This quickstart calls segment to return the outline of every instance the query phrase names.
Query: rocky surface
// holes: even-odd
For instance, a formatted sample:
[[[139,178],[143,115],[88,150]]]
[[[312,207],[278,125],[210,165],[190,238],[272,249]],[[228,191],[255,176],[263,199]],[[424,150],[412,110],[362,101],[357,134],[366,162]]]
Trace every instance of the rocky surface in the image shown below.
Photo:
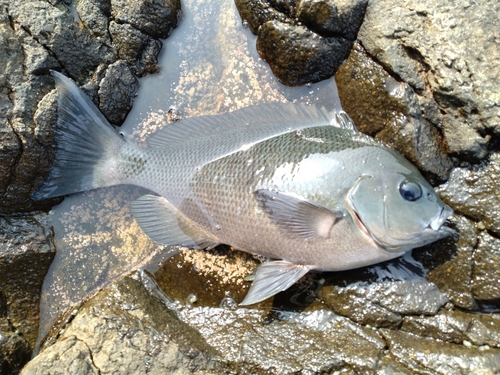
[[[49,74],[49,69],[61,71],[85,87],[88,93],[112,123],[120,125],[130,109],[137,87],[137,81],[133,74],[143,75],[157,70],[157,59],[161,46],[160,38],[166,37],[176,25],[180,9],[179,1],[164,2],[144,1],[107,1],[83,0],[73,2],[51,1],[16,1],[0,1],[0,34],[2,39],[0,55],[0,105],[2,109],[0,117],[0,197],[0,213],[26,212],[37,209],[48,209],[56,201],[34,202],[29,198],[33,189],[47,173],[51,151],[51,130],[55,119],[53,101],[53,81]],[[110,22],[110,16],[116,20]]]
[[[498,56],[500,31],[496,25],[500,4],[493,0],[487,0],[479,2],[465,1],[455,5],[443,0],[432,5],[410,1],[394,3],[389,1],[374,1],[369,4],[363,24],[360,29],[358,39],[370,55],[398,80],[404,81],[419,94],[418,99],[427,120],[440,129],[448,145],[450,154],[476,162],[486,157],[489,143],[499,134],[499,114],[500,98],[498,88],[500,81]]]
[[[332,76],[347,57],[363,18],[367,0],[357,0],[336,2],[330,1],[317,1],[245,0],[237,0],[235,2],[242,18],[257,37],[257,49],[264,60],[269,63],[274,74],[285,84],[295,86],[318,81]]]
[[[47,224],[45,215],[26,218],[18,217],[0,217],[0,281],[0,374],[17,373],[25,362],[29,359],[34,348],[38,332],[40,296],[43,280],[55,254],[55,248],[53,244],[53,234]]]
[[[281,81],[293,84],[312,82],[330,75],[347,58],[336,74],[343,106],[361,130],[389,143],[415,163],[438,188],[440,195],[457,213],[449,220],[458,234],[411,253],[422,266],[405,259],[350,272],[308,275],[290,290],[247,310],[235,306],[249,287],[242,277],[251,272],[258,260],[227,248],[183,253],[163,264],[153,278],[138,272],[115,282],[62,317],[63,326],[54,328],[40,354],[26,366],[22,374],[69,373],[168,373],[331,374],[335,373],[422,374],[494,374],[500,372],[500,297],[498,205],[498,87],[499,38],[495,20],[499,5],[493,1],[421,4],[383,0],[369,2],[289,1],[237,1],[241,15],[259,39],[259,48]],[[178,15],[141,2],[80,0],[75,2],[13,1],[1,3],[0,22],[1,51],[0,98],[0,208],[2,214],[50,207],[54,202],[34,203],[27,197],[48,167],[56,96],[48,69],[59,69],[77,81],[113,122],[120,124],[130,107],[138,76],[157,71],[156,58],[162,43],[156,39],[168,35]],[[38,294],[44,273],[54,253],[50,231],[42,219],[2,217],[0,255],[0,285],[0,372],[16,373],[28,359],[36,336]],[[203,72],[214,73],[203,65],[183,79],[186,90],[194,91],[193,98],[211,89],[203,86]],[[235,73],[226,89],[244,87]],[[163,26],[154,26],[159,19],[167,20]],[[357,42],[351,47],[362,20]],[[303,47],[304,56],[293,53]],[[345,57],[331,55],[344,50]],[[318,66],[326,68],[315,76]],[[225,44],[220,51],[234,48]]]

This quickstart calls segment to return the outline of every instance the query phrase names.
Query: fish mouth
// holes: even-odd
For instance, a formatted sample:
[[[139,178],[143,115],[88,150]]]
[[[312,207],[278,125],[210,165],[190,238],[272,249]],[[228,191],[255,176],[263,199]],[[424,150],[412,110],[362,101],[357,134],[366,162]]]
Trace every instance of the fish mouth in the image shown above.
[[[447,218],[453,214],[453,211],[450,206],[444,204],[440,212],[429,224],[427,228],[436,231],[440,231],[444,223],[446,222]]]

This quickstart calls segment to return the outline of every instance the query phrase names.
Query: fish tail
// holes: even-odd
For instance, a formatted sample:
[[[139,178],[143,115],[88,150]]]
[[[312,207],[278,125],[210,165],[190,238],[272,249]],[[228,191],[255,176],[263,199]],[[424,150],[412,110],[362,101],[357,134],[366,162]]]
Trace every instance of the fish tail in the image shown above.
[[[48,176],[42,184],[32,195],[32,199],[37,200],[66,195],[105,186],[120,184],[119,158],[121,149],[125,143],[124,139],[99,111],[94,104],[71,80],[60,73],[52,71],[58,93],[58,118],[55,130],[55,144],[54,159]]]

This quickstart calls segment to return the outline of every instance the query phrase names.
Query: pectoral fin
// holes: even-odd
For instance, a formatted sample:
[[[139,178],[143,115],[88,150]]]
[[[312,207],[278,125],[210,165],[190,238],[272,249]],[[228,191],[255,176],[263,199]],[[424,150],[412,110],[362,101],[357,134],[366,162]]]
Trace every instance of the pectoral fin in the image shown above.
[[[278,293],[287,289],[303,276],[311,269],[306,266],[294,264],[286,261],[269,261],[259,266],[255,274],[253,282],[245,298],[239,305],[251,305],[262,301]]]
[[[177,245],[195,248],[204,248],[217,245],[217,240],[211,236],[194,222],[188,218],[179,210],[163,197],[151,195],[144,195],[131,203],[130,207],[133,215],[141,228],[149,238],[158,243],[165,245]]]
[[[269,216],[279,227],[287,233],[307,240],[326,239],[330,237],[330,231],[337,221],[344,217],[342,212],[333,211],[316,203],[291,194],[263,189],[254,192],[257,198],[261,203]]]

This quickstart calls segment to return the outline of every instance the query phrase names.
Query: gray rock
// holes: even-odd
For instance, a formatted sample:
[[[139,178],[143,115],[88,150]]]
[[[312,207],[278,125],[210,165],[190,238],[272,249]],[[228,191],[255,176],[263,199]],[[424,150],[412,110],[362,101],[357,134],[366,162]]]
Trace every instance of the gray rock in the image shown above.
[[[489,301],[498,306],[500,305],[500,269],[498,266],[500,263],[500,240],[491,236],[487,233],[483,232],[479,237],[479,242],[476,250],[473,255],[472,290],[476,299],[483,301]]]
[[[64,8],[59,9],[46,2],[32,1],[20,1],[9,8],[10,16],[18,34],[23,34],[24,37],[32,39],[53,55],[70,76],[78,80],[85,80],[100,63],[110,63],[116,59],[111,49],[93,38],[87,30],[80,28],[68,10]]]
[[[34,347],[38,332],[40,293],[44,277],[56,252],[52,240],[53,233],[47,224],[44,215],[30,218],[8,218],[0,217],[0,272],[1,276],[0,281],[0,373],[17,373],[30,358]]]
[[[478,241],[476,228],[472,222],[458,215],[453,215],[450,221],[457,232],[458,233],[441,241],[437,244],[432,244],[423,248],[417,249],[412,252],[414,258],[423,264],[427,271],[426,279],[434,283],[441,291],[445,293],[452,303],[459,308],[470,310],[474,310],[478,309],[478,305],[473,294],[472,289],[471,274],[474,267],[472,257]]]
[[[111,13],[117,23],[126,23],[143,32],[156,38],[167,38],[173,29],[177,26],[177,22],[180,15],[181,4],[179,0],[150,1],[146,0],[111,0]]]
[[[109,31],[112,37],[113,42],[117,49],[120,58],[127,61],[135,74],[142,76],[148,73],[158,73],[157,59],[162,46],[161,41],[155,39],[145,34],[128,24],[118,24],[112,20],[109,27]]]
[[[392,358],[404,366],[415,374],[461,374],[465,375],[470,374],[496,374],[500,369],[500,349],[493,349],[480,350],[477,348],[471,348],[460,345],[452,344],[429,338],[423,338],[416,335],[399,331],[392,331],[384,329],[380,331],[386,340],[389,352]]]
[[[341,315],[346,316],[359,323],[379,327],[385,327],[396,328],[404,315],[434,315],[449,299],[433,284],[423,280],[393,281],[381,281],[373,283],[368,283],[361,282],[349,284],[344,287],[340,286],[326,287],[321,290],[319,297],[335,312]]]
[[[421,336],[426,336],[453,343],[462,344],[465,340],[476,346],[480,346],[487,345],[491,347],[500,347],[500,315],[496,314],[488,315],[472,314],[455,310],[442,310],[435,316],[408,316],[404,318],[401,329]]]
[[[472,167],[461,167],[453,169],[450,175],[449,181],[438,189],[440,195],[444,201],[452,206],[455,211],[472,218],[481,224],[481,226],[496,233],[496,235],[500,235],[500,198],[497,193],[498,183],[500,179],[500,154],[495,152],[491,154],[489,161],[486,161],[479,165]]]
[[[114,124],[121,125],[125,119],[132,106],[134,96],[139,86],[138,82],[125,61],[119,60],[109,66],[105,76],[100,83],[98,92],[100,103],[99,108],[109,121]]]
[[[426,4],[409,1],[400,2],[396,5],[391,1],[382,0],[370,2],[358,38],[367,51],[393,75],[409,84],[425,100],[434,100],[442,114],[438,123],[432,120],[435,125],[441,128],[451,152],[462,158],[478,161],[486,156],[489,137],[485,137],[486,133],[498,134],[500,122],[498,111],[500,100],[498,93],[500,82],[497,63],[500,52],[498,44],[495,40],[500,32],[496,25],[500,5],[494,0],[478,2],[466,1],[456,5],[443,0],[437,2],[431,7]]]
[[[330,1],[296,1],[290,2],[271,0],[267,1],[259,0],[237,0],[236,5],[241,17],[249,26],[252,32],[257,35],[257,49],[262,58],[268,62],[274,74],[286,85],[293,86],[319,81],[331,77],[347,57],[362,20],[367,3],[365,0],[344,1],[337,4]]]

